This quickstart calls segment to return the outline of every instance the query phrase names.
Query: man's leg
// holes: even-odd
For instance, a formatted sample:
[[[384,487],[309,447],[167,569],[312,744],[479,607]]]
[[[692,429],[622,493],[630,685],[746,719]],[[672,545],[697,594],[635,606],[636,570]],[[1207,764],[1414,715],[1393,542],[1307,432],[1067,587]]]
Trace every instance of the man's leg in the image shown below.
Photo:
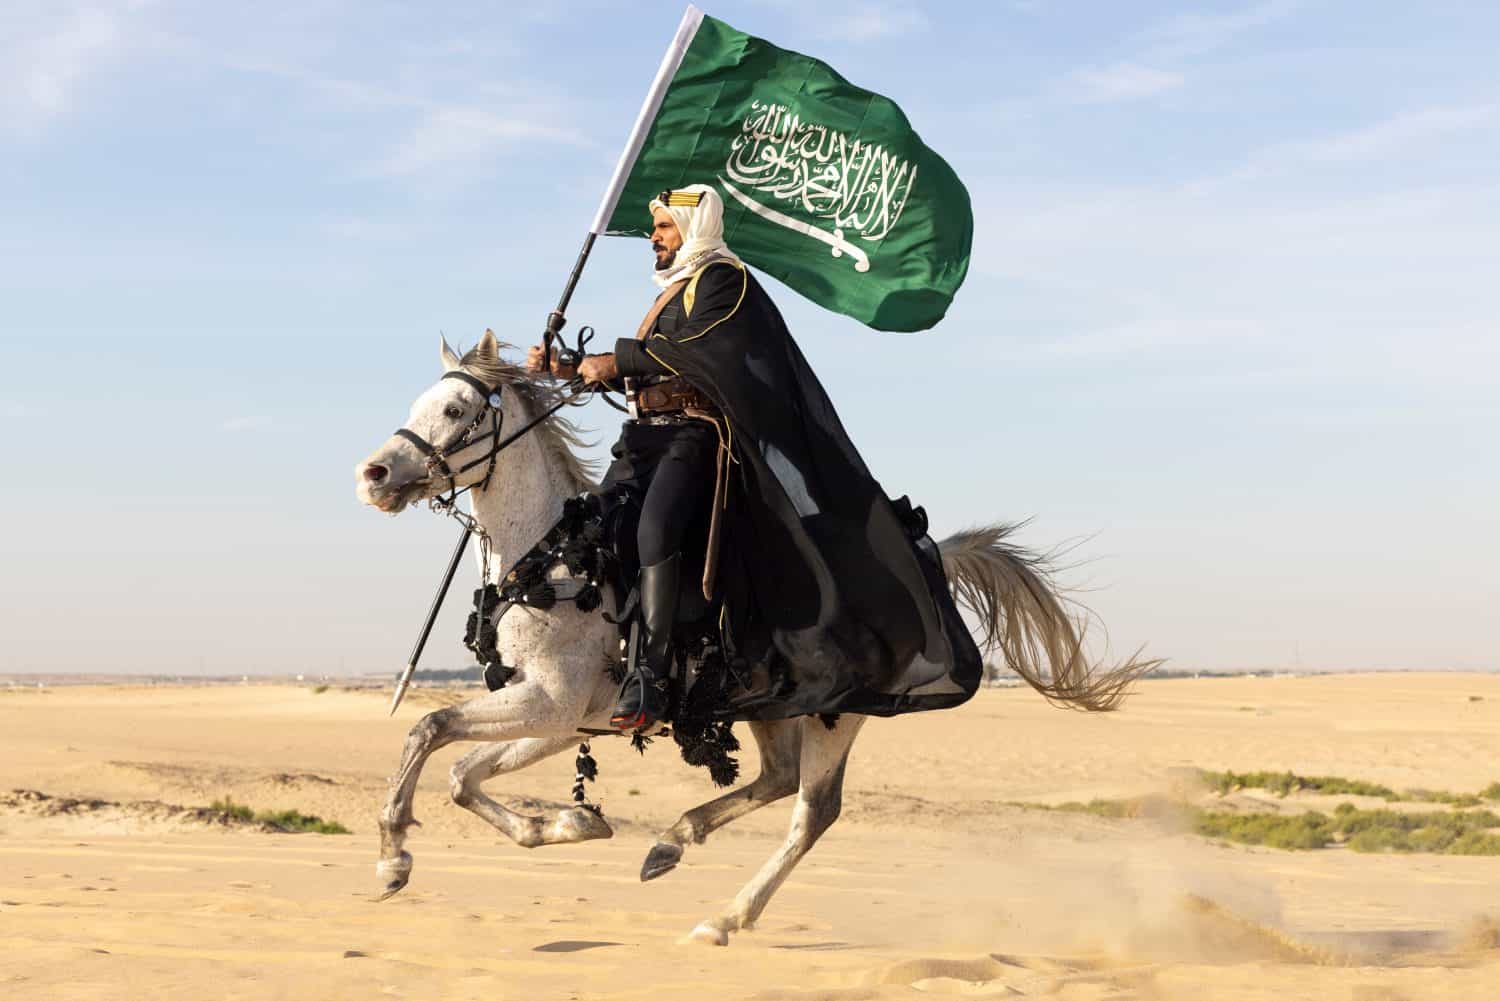
[[[670,669],[672,632],[676,615],[681,580],[682,546],[688,528],[712,492],[714,451],[718,439],[711,429],[688,426],[660,459],[644,499],[636,536],[641,566],[640,587],[642,639],[635,672],[625,679],[611,723],[620,729],[635,729],[655,723],[665,710]]]

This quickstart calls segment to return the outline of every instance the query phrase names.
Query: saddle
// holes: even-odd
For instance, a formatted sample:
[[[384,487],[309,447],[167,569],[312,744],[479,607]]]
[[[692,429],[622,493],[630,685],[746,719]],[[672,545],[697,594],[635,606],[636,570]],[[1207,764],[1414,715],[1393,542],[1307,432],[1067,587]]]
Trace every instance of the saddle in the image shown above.
[[[566,500],[562,517],[500,580],[474,591],[474,609],[468,619],[464,643],[484,668],[485,685],[492,691],[503,687],[517,672],[503,662],[497,647],[498,622],[515,605],[547,609],[571,600],[580,611],[598,612],[621,630],[620,659],[606,669],[616,682],[622,680],[639,648],[641,628],[634,541],[640,499],[623,492],[609,495],[586,494]],[[723,710],[732,697],[744,691],[742,679],[750,673],[735,659],[721,615],[723,593],[706,599],[695,575],[684,571],[675,632],[669,708],[663,718],[688,763],[708,768],[717,785],[730,785],[737,779],[738,763],[729,755],[739,747]],[[701,554],[704,526],[699,526],[698,543],[691,548]],[[565,567],[571,579],[554,577],[557,567]]]

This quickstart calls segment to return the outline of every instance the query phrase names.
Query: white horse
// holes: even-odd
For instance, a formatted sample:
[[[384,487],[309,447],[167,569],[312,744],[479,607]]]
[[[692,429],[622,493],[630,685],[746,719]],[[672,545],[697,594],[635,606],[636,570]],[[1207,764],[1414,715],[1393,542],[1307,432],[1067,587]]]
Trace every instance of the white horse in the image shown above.
[[[580,728],[606,729],[617,687],[605,670],[619,658],[619,630],[600,616],[561,602],[545,611],[519,606],[500,620],[497,647],[518,671],[503,688],[424,716],[411,730],[380,821],[382,855],[376,866],[383,898],[401,890],[410,878],[412,857],[404,848],[417,781],[429,754],[455,741],[481,743],[452,767],[451,798],[525,848],[611,837],[613,831],[600,815],[579,805],[542,818],[514,813],[483,792],[484,782],[575,746]],[[811,717],[748,723],[760,756],[760,773],[752,782],[688,811],[657,838],[644,863],[640,878],[647,881],[674,869],[688,844],[697,844],[723,825],[776,800],[797,795],[786,841],[723,912],[696,925],[692,939],[724,945],[732,932],[750,927],[793,868],[839,815],[845,762],[865,717],[844,714],[831,726]],[[1129,682],[1155,662],[1133,660],[1112,668],[1095,667],[1082,652],[1082,620],[1071,616],[1039,559],[1005,541],[1013,524],[955,534],[939,546],[958,600],[979,617],[984,645],[1001,650],[1009,666],[1051,701],[1095,711],[1115,708]],[[492,582],[553,526],[565,501],[593,486],[573,425],[553,416],[500,452],[485,487],[471,491],[473,516],[493,543]],[[434,475],[424,453],[408,437],[392,436],[356,468],[360,500],[392,515],[450,488],[450,479]],[[444,372],[463,371],[487,387],[502,386],[503,427],[518,429],[559,399],[557,389],[501,358],[500,345],[490,331],[461,359],[442,341]],[[480,418],[485,402],[470,380],[445,377],[416,399],[405,428],[431,443],[447,443]],[[453,470],[484,456],[492,442],[470,444],[447,458]],[[488,466],[482,461],[455,478],[458,487],[483,484]]]

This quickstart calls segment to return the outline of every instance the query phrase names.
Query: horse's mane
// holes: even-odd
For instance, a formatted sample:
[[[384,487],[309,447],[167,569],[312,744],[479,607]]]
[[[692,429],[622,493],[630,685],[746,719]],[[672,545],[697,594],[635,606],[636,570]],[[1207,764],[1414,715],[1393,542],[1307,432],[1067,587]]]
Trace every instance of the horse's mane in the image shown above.
[[[560,388],[537,378],[520,366],[508,362],[497,352],[495,356],[481,355],[477,346],[468,350],[460,360],[460,367],[490,386],[505,385],[520,397],[529,416],[533,418],[559,401],[563,394]],[[542,422],[535,430],[544,446],[560,463],[578,491],[592,487],[597,473],[597,461],[581,457],[576,450],[592,445],[581,437],[584,432],[572,421],[558,414]],[[499,349],[514,349],[513,344],[498,343]]]

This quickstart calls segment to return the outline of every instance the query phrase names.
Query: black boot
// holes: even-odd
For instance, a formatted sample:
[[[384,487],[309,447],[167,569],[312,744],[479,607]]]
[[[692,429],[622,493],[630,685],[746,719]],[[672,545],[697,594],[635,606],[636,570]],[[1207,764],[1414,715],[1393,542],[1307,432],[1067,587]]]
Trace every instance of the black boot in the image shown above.
[[[640,591],[642,638],[636,661],[636,669],[625,678],[611,720],[611,725],[620,729],[635,730],[653,725],[666,712],[670,678],[672,633],[676,616],[680,583],[681,554],[677,553],[658,563],[641,568]]]

